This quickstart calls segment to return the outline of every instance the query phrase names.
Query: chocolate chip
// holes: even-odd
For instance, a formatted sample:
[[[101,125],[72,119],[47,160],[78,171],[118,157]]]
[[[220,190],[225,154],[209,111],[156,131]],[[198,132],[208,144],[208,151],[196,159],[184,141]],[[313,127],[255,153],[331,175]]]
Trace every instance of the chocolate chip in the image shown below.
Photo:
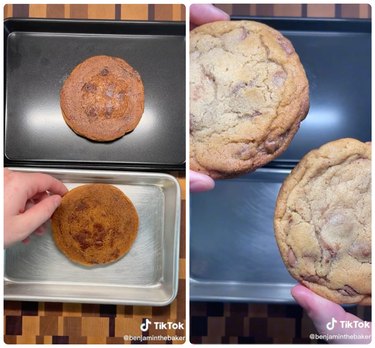
[[[84,201],[79,201],[75,208],[76,211],[82,211],[88,208],[87,202],[86,204]]]
[[[97,116],[97,112],[95,108],[91,107],[87,112],[86,110],[86,114],[91,118],[93,118]]]
[[[101,240],[96,240],[95,243],[95,245],[99,247],[103,246],[103,241]]]
[[[349,249],[348,254],[362,262],[366,262],[367,261],[371,258],[371,243],[363,241],[355,241],[357,242],[353,243]]]
[[[286,38],[280,36],[280,37],[277,38],[277,40],[282,49],[289,55],[293,53],[294,52],[294,48],[293,47],[290,43]]]
[[[84,250],[87,249],[90,245],[90,244],[87,239],[89,235],[89,232],[86,230],[81,230],[76,234],[72,237],[79,243],[80,249]]]
[[[247,84],[243,82],[241,82],[236,84],[235,84],[232,90],[232,94],[237,94],[239,90],[243,89],[243,88],[247,87]]]
[[[106,68],[105,68],[101,70],[100,73],[101,76],[107,76],[109,74],[109,70]]]
[[[85,241],[83,242],[78,243],[80,244],[80,249],[85,250],[91,245],[87,242]]]
[[[242,119],[251,119],[257,116],[259,116],[263,114],[258,110],[256,110],[250,113],[245,113],[241,115],[238,116]]]
[[[267,140],[264,144],[265,150],[266,148],[267,153],[273,153],[279,148],[280,144],[279,140]]]
[[[126,95],[125,91],[120,91],[116,96],[117,99],[120,100],[124,99],[125,95]]]
[[[105,117],[107,118],[111,118],[113,111],[113,107],[111,106],[107,106],[105,110]]]
[[[87,91],[88,92],[92,92],[96,91],[96,85],[95,85],[91,83],[85,83],[83,86],[83,90]]]
[[[256,149],[250,145],[248,144],[242,143],[244,144],[239,144],[239,149],[233,154],[235,159],[236,158],[237,158],[241,160],[247,160],[254,156],[256,151]]]
[[[346,285],[341,289],[336,290],[341,294],[345,296],[354,296],[358,295],[358,292],[351,287],[347,285]]]
[[[297,263],[297,260],[295,255],[292,249],[290,248],[288,252],[288,262],[291,267],[295,267]]]
[[[317,275],[311,275],[303,277],[304,280],[310,282],[314,283],[318,283],[320,279],[321,278]]]
[[[336,257],[336,251],[333,249],[324,245],[325,249],[322,250],[322,261],[326,264],[330,264],[332,260],[332,259]],[[322,243],[323,245],[323,242]]]
[[[104,228],[102,224],[96,223],[93,225],[95,231],[101,233],[105,232],[104,231]]]
[[[189,120],[189,133],[192,134],[194,128],[194,124],[192,120],[192,117],[190,117]]]
[[[241,31],[240,40],[244,40],[248,37],[249,33],[247,29],[245,27],[241,27]]]
[[[282,87],[287,77],[287,75],[285,71],[277,71],[273,76],[272,80],[273,84],[277,87]]]

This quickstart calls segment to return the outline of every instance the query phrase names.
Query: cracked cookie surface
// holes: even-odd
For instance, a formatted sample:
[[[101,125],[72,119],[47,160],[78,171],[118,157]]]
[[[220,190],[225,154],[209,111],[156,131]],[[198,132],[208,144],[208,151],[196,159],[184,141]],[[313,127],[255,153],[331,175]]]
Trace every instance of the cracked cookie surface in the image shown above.
[[[114,140],[135,129],[141,119],[144,109],[144,87],[139,73],[124,60],[116,57],[106,56],[95,56],[87,59],[75,67],[64,83],[60,95],[60,103],[64,119],[71,129],[76,133],[89,139],[102,142]]]
[[[65,256],[76,263],[87,266],[111,263],[121,258],[130,250],[137,236],[139,223],[137,211],[128,197],[117,187],[107,184],[87,184],[74,188],[63,197],[61,204],[52,216],[52,234],[55,244]]]
[[[214,178],[222,178],[236,176],[253,170],[267,163],[279,155],[286,149],[307,113],[309,106],[309,86],[304,69],[290,41],[277,31],[261,23],[249,21],[223,21],[206,24],[196,28],[190,34],[190,165],[192,170],[207,174]]]
[[[338,303],[352,303],[371,304],[371,144],[347,138],[328,143],[304,156],[282,185],[277,199],[274,224],[276,238],[282,258],[288,270],[293,277],[318,294]]]

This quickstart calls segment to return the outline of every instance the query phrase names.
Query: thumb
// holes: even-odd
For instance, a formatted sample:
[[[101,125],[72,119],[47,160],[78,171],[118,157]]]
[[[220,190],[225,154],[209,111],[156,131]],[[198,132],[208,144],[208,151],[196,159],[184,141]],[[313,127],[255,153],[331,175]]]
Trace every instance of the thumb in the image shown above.
[[[210,190],[214,188],[215,184],[214,180],[210,177],[204,174],[199,173],[192,171],[190,171],[190,190],[193,192],[199,192],[206,191]]]
[[[339,305],[316,294],[309,289],[299,284],[292,289],[292,295],[295,299],[306,311],[308,315],[313,322],[320,335],[327,335],[327,340],[333,343],[371,343],[371,326],[369,322],[364,322],[359,318],[347,312]]]
[[[27,226],[27,231],[34,231],[51,217],[54,212],[61,202],[61,195],[53,195],[48,197],[34,205],[29,209],[24,212],[20,217],[19,221],[23,226]]]
[[[230,19],[229,15],[220,9],[213,5],[209,4],[194,4],[190,6],[190,22],[195,25],[201,25],[210,22],[226,20]]]

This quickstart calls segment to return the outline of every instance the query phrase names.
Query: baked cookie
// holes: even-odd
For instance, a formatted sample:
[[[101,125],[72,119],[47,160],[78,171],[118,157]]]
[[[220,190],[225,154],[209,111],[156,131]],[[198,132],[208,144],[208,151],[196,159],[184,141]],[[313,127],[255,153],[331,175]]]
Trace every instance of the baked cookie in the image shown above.
[[[279,155],[286,149],[307,113],[309,108],[309,86],[304,69],[291,43],[279,32],[261,23],[250,21],[219,21],[200,26],[190,32],[190,165],[192,170],[206,174],[216,179],[236,176],[253,170],[264,165]]]
[[[109,184],[86,184],[73,189],[64,196],[61,204],[52,216],[52,235],[56,245],[71,261],[87,266],[110,263],[119,259],[129,251],[136,238],[138,229],[138,215],[134,206],[127,196],[119,189]]]
[[[60,93],[60,103],[64,119],[69,126],[75,133],[92,140],[102,142],[114,140],[133,130],[138,124],[144,111],[144,87],[140,76],[137,71],[122,59],[108,56],[94,56],[77,65],[66,80]]]
[[[371,144],[348,138],[327,143],[318,149],[308,152],[283,183],[277,199],[274,222],[275,234],[282,258],[291,275],[304,285],[320,295],[338,303],[351,303],[370,304],[371,300]]]

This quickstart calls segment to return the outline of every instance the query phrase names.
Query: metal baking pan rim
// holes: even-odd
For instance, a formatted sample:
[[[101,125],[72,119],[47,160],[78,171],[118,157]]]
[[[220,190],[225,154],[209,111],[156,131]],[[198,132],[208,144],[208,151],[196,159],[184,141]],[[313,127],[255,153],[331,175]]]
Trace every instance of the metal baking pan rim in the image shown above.
[[[96,298],[88,299],[77,297],[42,297],[27,295],[28,296],[7,295],[9,296],[4,296],[4,300],[9,301],[15,301],[38,302],[53,302],[70,303],[93,304],[105,304],[120,305],[141,306],[162,307],[170,305],[174,300],[176,296],[172,297],[166,301],[160,302],[155,302],[151,301],[146,304],[141,301],[132,301],[132,302],[120,300],[113,300],[101,298]]]
[[[259,296],[259,291],[256,291],[257,295],[250,295],[249,292],[255,292],[255,288],[269,289],[274,288],[275,284],[269,283],[256,283],[232,281],[199,281],[193,278],[190,278],[190,301],[203,302],[201,301],[208,302],[239,302],[262,303],[282,303],[289,304],[295,302],[290,294],[290,291],[294,284],[288,283],[277,283],[278,290],[282,289],[287,295],[286,297],[278,298],[263,295]],[[230,295],[230,289],[227,287],[236,287],[236,292],[234,295]],[[237,291],[239,287],[246,290],[241,294]],[[217,290],[215,295],[210,290],[213,286]],[[210,294],[205,294],[206,291],[210,291]]]
[[[201,296],[197,297],[193,296],[190,296],[190,301],[193,302],[217,302],[240,303],[255,303],[278,304],[293,304],[294,302],[287,299],[280,299],[270,300],[269,298],[255,297],[247,296],[249,297],[234,297],[226,296],[228,297],[218,296]]]
[[[146,303],[143,301],[138,300],[134,300],[130,301],[118,298],[113,299],[103,298],[99,296],[98,297],[86,298],[75,296],[44,296],[30,295],[4,294],[4,300],[9,301],[24,301],[47,302],[77,303],[108,304],[127,305],[148,306],[161,307],[166,306],[172,303],[175,299],[177,294],[177,289],[170,297],[165,300],[161,301],[150,301],[150,300]],[[4,288],[11,284],[4,284]]]
[[[65,31],[57,30],[57,27],[53,27],[54,30],[48,30],[48,32],[75,33],[92,33],[91,27],[101,26],[100,30],[94,30],[97,32],[104,34],[123,34],[125,33],[114,30],[113,26],[120,27],[129,25],[132,26],[145,26],[148,28],[165,28],[167,29],[171,27],[182,30],[178,33],[170,33],[167,35],[178,36],[186,36],[186,26],[185,28],[186,21],[161,21],[155,20],[151,21],[147,20],[111,20],[99,19],[101,20],[93,19],[72,19],[50,18],[32,18],[20,17],[18,18],[10,18],[4,19],[4,24],[5,38],[11,33],[13,28],[8,28],[13,24],[19,24],[27,23],[33,25],[33,31],[42,32],[46,32],[40,26],[40,24],[45,25],[64,25],[69,24]],[[103,32],[102,29],[110,25],[112,26],[111,32]],[[80,26],[81,31],[77,31],[77,25]],[[7,43],[5,39],[3,43]]]
[[[278,304],[294,304],[296,303],[292,301],[287,299],[274,299],[270,300],[269,298],[257,297],[253,297],[249,296],[247,297],[235,297],[225,296],[227,297],[219,296],[199,296],[201,297],[190,296],[190,301],[193,302],[217,302],[240,303],[255,303]]]
[[[59,169],[69,168],[79,170],[124,171],[134,172],[135,171],[144,173],[145,172],[150,172],[173,171],[184,172],[185,170],[186,160],[184,163],[173,165],[170,164],[166,165],[160,164],[150,165],[142,163],[138,164],[118,163],[111,162],[103,164],[102,162],[98,163],[92,162],[68,162],[64,161],[54,162],[45,161],[41,162],[26,161],[10,160],[4,156],[4,167],[31,168],[37,168],[41,170],[44,170],[48,168]]]
[[[99,162],[95,162],[83,160],[71,160],[67,161],[48,159],[49,160],[41,159],[29,161],[29,160],[22,161],[24,160],[13,159],[9,157],[4,150],[4,156],[5,160],[9,163],[28,163],[26,162],[38,164],[40,163],[43,164],[54,164],[58,163],[63,165],[70,164],[89,164],[91,163],[99,165],[118,165],[139,166],[146,165],[142,162],[134,162],[110,161],[102,160]],[[169,164],[158,162],[148,162],[147,165],[150,166],[158,166],[156,165],[165,166],[182,166],[186,164],[186,160],[173,164]]]
[[[136,177],[137,176],[147,176],[145,177],[161,176],[167,178],[171,180],[176,184],[177,190],[177,198],[180,198],[180,189],[178,181],[175,177],[169,174],[165,173],[148,172],[134,171],[115,171],[107,170],[109,171],[95,170],[79,169],[56,168],[42,168],[42,171],[48,173],[57,173],[57,174],[61,173],[70,174],[68,173],[76,174],[80,174],[80,172],[84,172],[86,174],[101,175],[105,174],[112,175],[119,175],[119,173]],[[7,169],[14,171],[18,171],[27,172],[31,171],[33,172],[37,172],[41,170],[41,168],[35,167],[7,167]]]
[[[141,300],[128,300],[120,298],[112,298],[112,299],[100,297],[101,296],[87,298],[76,296],[45,296],[18,294],[6,294],[5,289],[8,287],[17,287],[22,282],[14,283],[5,279],[4,282],[4,300],[11,301],[23,301],[52,302],[75,303],[84,303],[107,304],[135,305],[140,306],[151,306],[160,307],[170,305],[175,299],[178,292],[178,283],[174,286],[174,290],[168,298],[160,301],[150,300],[146,303]],[[126,288],[140,289],[157,288],[161,285],[158,285],[148,287],[146,286],[139,287],[135,286],[126,286]],[[122,285],[105,285],[101,284],[100,287],[105,288],[117,288],[121,291]],[[38,286],[42,282],[29,282],[28,286]],[[56,283],[46,282],[45,285],[56,285]],[[65,286],[69,286],[68,281],[62,285]]]
[[[62,295],[55,296],[45,295],[45,296],[18,294],[10,293],[12,294],[5,294],[5,289],[8,287],[17,287],[21,283],[16,283],[10,282],[5,279],[4,284],[4,300],[11,301],[25,301],[52,302],[75,303],[85,303],[108,304],[136,305],[139,306],[154,306],[159,307],[166,306],[172,303],[175,299],[177,295],[178,288],[174,287],[174,290],[168,298],[160,301],[154,300],[149,300],[146,304],[144,300],[129,300],[121,298],[106,298],[99,296],[94,296],[89,298],[85,297],[73,296],[60,296]],[[101,285],[99,286],[103,288],[116,287],[120,291],[122,287],[118,286]],[[38,286],[38,283],[34,282],[29,284],[29,286]],[[135,289],[137,288],[142,289],[149,289],[146,287],[132,287]],[[63,286],[70,286],[66,282]],[[56,283],[50,283],[50,285],[56,285]],[[132,286],[127,286],[125,287],[129,288]]]
[[[242,281],[223,281],[225,280],[219,281],[214,281],[200,280],[196,279],[198,278],[190,277],[190,283],[193,285],[209,285],[213,284],[218,285],[231,285],[250,286],[254,285],[259,286],[268,286],[273,285],[272,283],[264,282],[259,282],[253,283]],[[283,287],[290,287],[290,283],[279,283],[277,284]]]
[[[264,175],[270,175],[268,174],[277,175],[286,175],[290,174],[290,173],[293,168],[285,167],[271,167],[265,166],[260,168],[259,168],[252,172],[241,175],[240,176],[228,179],[218,179],[218,181],[226,182],[229,181],[233,182],[238,181],[270,181],[265,179],[267,178],[261,177]]]
[[[230,19],[235,21],[242,20],[252,20],[266,23],[272,26],[272,24],[277,25],[278,30],[299,31],[313,31],[336,32],[360,32],[371,33],[371,27],[372,23],[371,19],[337,18],[323,18],[301,17],[295,17],[279,16],[277,17],[261,16],[232,15]],[[348,25],[350,26],[350,30],[348,30]],[[303,28],[297,27],[299,26],[303,26]]]
[[[55,285],[60,284],[64,286],[73,286],[77,283],[69,281],[60,281],[62,282],[54,281],[38,281],[16,280],[11,277],[4,276],[4,280],[6,284],[11,285],[13,284],[16,285],[20,284],[25,285],[37,285],[41,284],[46,285]],[[118,284],[114,284],[112,285],[94,282],[81,282],[80,285],[85,286],[95,286],[107,288],[123,288],[125,285]],[[160,288],[161,282],[151,285],[144,285],[140,288]],[[139,288],[141,287],[137,285],[126,285],[126,287],[129,288]]]

